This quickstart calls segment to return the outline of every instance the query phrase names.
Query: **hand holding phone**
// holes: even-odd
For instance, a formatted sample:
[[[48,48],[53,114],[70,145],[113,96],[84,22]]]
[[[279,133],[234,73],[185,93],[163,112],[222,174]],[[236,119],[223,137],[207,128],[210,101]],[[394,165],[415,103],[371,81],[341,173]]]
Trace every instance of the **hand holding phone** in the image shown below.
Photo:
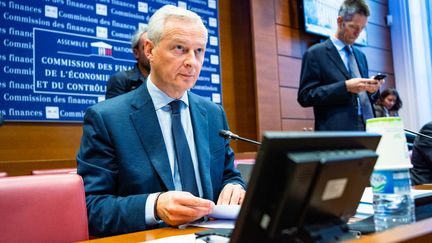
[[[388,75],[384,74],[379,73],[377,74],[372,78],[376,80],[381,80],[386,78],[387,76]]]

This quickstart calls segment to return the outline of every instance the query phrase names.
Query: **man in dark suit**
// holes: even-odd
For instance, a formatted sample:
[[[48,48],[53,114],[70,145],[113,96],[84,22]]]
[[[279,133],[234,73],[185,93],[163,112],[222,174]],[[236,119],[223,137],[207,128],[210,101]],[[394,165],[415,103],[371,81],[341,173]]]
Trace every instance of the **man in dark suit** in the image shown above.
[[[105,98],[108,99],[126,93],[139,87],[146,79],[149,74],[150,70],[150,65],[148,60],[144,52],[144,48],[145,40],[147,37],[147,28],[140,28],[133,34],[131,42],[132,48],[133,53],[136,60],[137,61],[133,69],[128,70],[124,71],[120,71],[112,75],[109,79],[107,83],[107,88]]]
[[[220,129],[228,129],[226,117],[222,107],[188,91],[195,83],[198,78],[203,62],[208,33],[200,17],[191,11],[170,5],[166,5],[154,13],[149,22],[148,38],[145,42],[145,52],[151,64],[151,71],[147,81],[136,90],[92,106],[86,112],[83,128],[83,135],[79,152],[77,156],[78,172],[83,178],[85,186],[90,234],[97,236],[104,236],[132,232],[167,225],[177,226],[194,221],[210,213],[215,204],[241,204],[245,194],[245,183],[233,165],[234,155],[228,141],[218,136]]]
[[[376,80],[368,78],[368,67],[365,55],[357,48],[352,46],[366,25],[369,14],[369,8],[363,0],[345,0],[340,8],[337,20],[338,28],[336,34],[325,41],[309,48],[303,56],[298,99],[299,104],[304,107],[313,107],[315,118],[315,130],[365,130],[365,120],[374,117],[372,104],[379,98],[379,88],[384,80]]]
[[[432,183],[432,139],[422,136],[417,136],[414,141],[411,158],[411,160],[413,167],[411,170],[411,174],[412,180],[415,185]],[[430,136],[432,136],[432,122],[430,122],[421,127],[420,133]]]

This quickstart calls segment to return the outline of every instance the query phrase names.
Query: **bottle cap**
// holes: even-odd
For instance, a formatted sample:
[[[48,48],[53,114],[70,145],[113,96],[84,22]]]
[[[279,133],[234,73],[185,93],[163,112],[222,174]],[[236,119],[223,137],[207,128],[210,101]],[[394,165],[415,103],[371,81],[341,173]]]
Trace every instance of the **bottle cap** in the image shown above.
[[[376,152],[379,156],[374,169],[377,170],[385,170],[404,169],[412,167],[409,156],[405,134],[403,128],[403,123],[400,117],[383,117],[379,118],[374,118],[366,120],[366,131],[369,132],[378,133],[382,135],[381,139]]]

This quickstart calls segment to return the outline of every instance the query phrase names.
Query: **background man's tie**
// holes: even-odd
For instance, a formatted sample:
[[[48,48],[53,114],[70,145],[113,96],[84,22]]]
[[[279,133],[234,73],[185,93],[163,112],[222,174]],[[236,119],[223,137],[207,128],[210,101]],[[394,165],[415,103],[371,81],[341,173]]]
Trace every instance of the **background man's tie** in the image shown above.
[[[372,109],[371,103],[367,94],[366,91],[363,91],[358,93],[358,108],[359,106],[358,114],[362,116],[365,123],[367,121],[366,120],[374,117]],[[345,50],[348,55],[348,65],[350,73],[352,78],[361,78],[361,75],[354,55],[349,46],[345,46]]]
[[[184,130],[181,121],[181,111],[182,100],[175,100],[170,103],[172,115],[172,132],[174,143],[174,148],[177,160],[178,167],[183,191],[191,192],[194,196],[199,196],[193,164],[191,155],[190,151]]]

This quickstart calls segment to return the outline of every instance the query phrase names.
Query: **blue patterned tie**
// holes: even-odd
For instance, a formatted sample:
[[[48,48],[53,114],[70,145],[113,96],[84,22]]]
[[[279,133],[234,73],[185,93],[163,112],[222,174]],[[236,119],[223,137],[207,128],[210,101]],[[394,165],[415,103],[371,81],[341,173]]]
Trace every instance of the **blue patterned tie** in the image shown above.
[[[182,105],[180,100],[174,100],[170,103],[172,115],[172,132],[174,143],[174,148],[177,160],[178,167],[182,186],[182,190],[190,192],[195,196],[199,196],[196,180],[192,159],[190,151],[184,130],[181,121],[181,113],[180,115],[181,105]]]
[[[372,109],[371,103],[367,94],[365,91],[357,93],[359,106],[358,114],[363,116],[363,121],[366,122],[366,120],[374,117]],[[349,71],[351,75],[352,78],[361,78],[361,76],[356,59],[349,46],[345,46],[345,50],[348,55],[348,63]]]

